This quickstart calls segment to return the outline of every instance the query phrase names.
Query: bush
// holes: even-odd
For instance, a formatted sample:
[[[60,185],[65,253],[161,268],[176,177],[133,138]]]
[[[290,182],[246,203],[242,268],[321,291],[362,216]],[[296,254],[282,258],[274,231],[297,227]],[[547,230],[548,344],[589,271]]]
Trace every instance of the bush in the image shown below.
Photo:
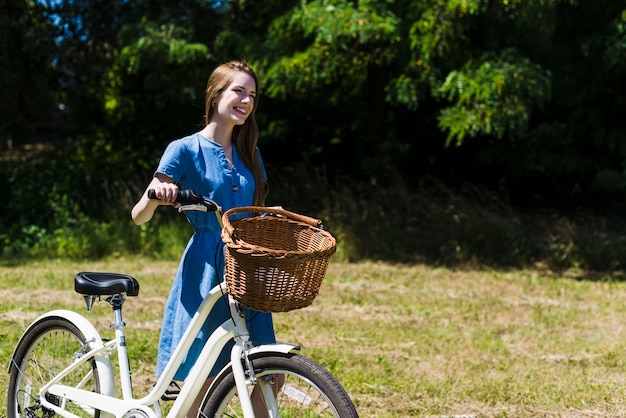
[[[338,240],[338,258],[354,261],[366,259],[408,263],[417,262],[452,266],[461,265],[519,268],[541,264],[555,270],[579,268],[603,271],[623,269],[622,260],[626,259],[626,220],[616,215],[598,215],[590,210],[571,216],[548,209],[523,210],[511,207],[506,196],[469,184],[451,188],[432,178],[424,178],[417,189],[411,191],[399,178],[389,175],[387,185],[359,183],[343,178],[330,183],[322,170],[301,168],[285,170],[275,177],[286,181],[277,181],[271,190],[272,202],[280,202],[288,209],[319,217]]]
[[[510,205],[506,196],[468,183],[452,188],[432,178],[423,178],[418,187],[411,190],[394,172],[386,173],[385,183],[356,181],[346,177],[330,179],[324,168],[296,167],[268,168],[270,188],[267,205],[281,205],[289,210],[319,218],[338,241],[337,258],[348,261],[377,260],[405,263],[421,262],[434,265],[519,268],[542,264],[554,270],[573,268],[605,271],[623,269],[622,260],[626,259],[626,220],[619,216],[599,215],[590,210],[568,215],[547,209],[524,211]],[[130,220],[129,212],[143,186],[143,180],[132,182],[111,181],[106,178],[89,181],[90,197],[80,201],[80,187],[69,184],[44,183],[48,175],[55,179],[53,169],[45,175],[37,174],[38,166],[34,163],[30,168],[21,164],[20,175],[39,179],[44,190],[48,190],[46,200],[32,198],[37,189],[32,183],[23,188],[9,188],[9,199],[2,211],[9,215],[0,217],[0,239],[3,257],[39,257],[94,258],[132,254],[148,255],[155,258],[178,259],[193,230],[180,214],[168,208],[159,209],[150,223],[137,227]]]

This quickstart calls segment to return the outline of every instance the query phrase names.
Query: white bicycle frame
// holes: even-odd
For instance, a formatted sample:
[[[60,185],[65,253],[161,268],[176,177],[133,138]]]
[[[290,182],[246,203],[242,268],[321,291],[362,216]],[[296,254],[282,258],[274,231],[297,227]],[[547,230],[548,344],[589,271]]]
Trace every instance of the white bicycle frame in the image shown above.
[[[89,351],[76,359],[74,363],[52,378],[40,391],[40,399],[42,406],[55,412],[60,416],[71,418],[79,418],[46,400],[45,393],[53,394],[72,401],[88,411],[100,410],[103,417],[122,417],[130,411],[136,410],[143,411],[148,418],[161,418],[161,413],[158,401],[169,385],[213,306],[220,301],[223,295],[221,284],[212,289],[197,311],[159,379],[147,395],[140,399],[133,399],[131,377],[125,338],[125,325],[122,320],[121,309],[114,311],[115,322],[111,326],[115,331],[115,339],[104,343],[97,331],[84,317],[72,311],[58,310],[44,314],[41,318],[49,316],[64,317],[79,325],[80,330],[87,333]],[[239,314],[236,302],[229,297],[229,302],[232,318],[227,320],[216,330],[212,333],[191,370],[179,394],[167,416],[172,418],[185,416],[199,393],[224,346],[232,339],[236,340],[231,352],[231,362],[241,405],[245,418],[254,417],[247,385],[258,383],[249,362],[249,357],[262,352],[287,353],[299,350],[298,346],[287,344],[269,344],[252,347],[249,341],[249,335],[245,321]],[[101,385],[101,394],[75,387],[64,386],[60,383],[64,377],[69,374],[79,366],[92,358],[95,359]],[[109,359],[116,350],[118,357],[122,399],[116,398],[113,368]],[[270,416],[277,416],[277,407],[271,388],[262,387],[262,394],[270,408]],[[249,376],[247,378],[242,362],[242,358],[247,365]],[[220,373],[226,373],[228,364]]]

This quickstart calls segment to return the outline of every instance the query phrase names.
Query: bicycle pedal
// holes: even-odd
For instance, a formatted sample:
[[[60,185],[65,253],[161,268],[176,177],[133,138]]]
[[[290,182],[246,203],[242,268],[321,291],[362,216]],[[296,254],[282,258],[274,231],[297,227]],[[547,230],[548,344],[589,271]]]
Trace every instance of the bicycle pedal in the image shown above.
[[[165,392],[160,398],[164,401],[172,401],[176,400],[181,389],[179,385],[176,382],[172,381],[168,387]]]

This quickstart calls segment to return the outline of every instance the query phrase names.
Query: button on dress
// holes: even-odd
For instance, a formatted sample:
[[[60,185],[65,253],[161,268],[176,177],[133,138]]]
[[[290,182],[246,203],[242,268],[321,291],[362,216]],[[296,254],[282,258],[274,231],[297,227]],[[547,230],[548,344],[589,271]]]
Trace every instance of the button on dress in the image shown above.
[[[222,230],[213,212],[185,211],[185,216],[194,229],[194,233],[186,246],[166,304],[158,349],[157,376],[161,375],[198,307],[211,289],[223,280],[224,258],[223,245],[220,235]],[[228,161],[221,145],[197,133],[170,143],[163,154],[156,172],[164,174],[173,179],[181,189],[191,189],[207,198],[216,201],[225,211],[234,207],[253,205],[255,185],[253,174],[242,164],[234,144],[232,150],[232,167]],[[175,375],[175,380],[184,381],[210,334],[229,317],[228,308],[224,303],[218,302],[197,337],[187,357]],[[246,308],[246,315],[251,341],[256,344],[275,342],[275,338],[271,314],[257,312]],[[218,363],[209,375],[214,375],[228,362],[230,345],[221,354]]]

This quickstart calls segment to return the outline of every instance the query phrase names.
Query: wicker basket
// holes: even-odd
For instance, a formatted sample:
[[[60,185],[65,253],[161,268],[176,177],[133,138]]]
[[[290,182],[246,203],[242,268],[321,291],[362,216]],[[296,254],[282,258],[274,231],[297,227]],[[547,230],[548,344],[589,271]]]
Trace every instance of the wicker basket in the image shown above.
[[[222,239],[225,244],[225,278],[229,294],[244,306],[263,312],[285,312],[309,306],[317,295],[326,271],[330,257],[336,251],[336,242],[331,234],[319,228],[321,221],[281,209],[261,207],[241,207],[231,209],[225,212],[222,218],[223,224]],[[230,220],[231,215],[245,213],[252,216]]]

